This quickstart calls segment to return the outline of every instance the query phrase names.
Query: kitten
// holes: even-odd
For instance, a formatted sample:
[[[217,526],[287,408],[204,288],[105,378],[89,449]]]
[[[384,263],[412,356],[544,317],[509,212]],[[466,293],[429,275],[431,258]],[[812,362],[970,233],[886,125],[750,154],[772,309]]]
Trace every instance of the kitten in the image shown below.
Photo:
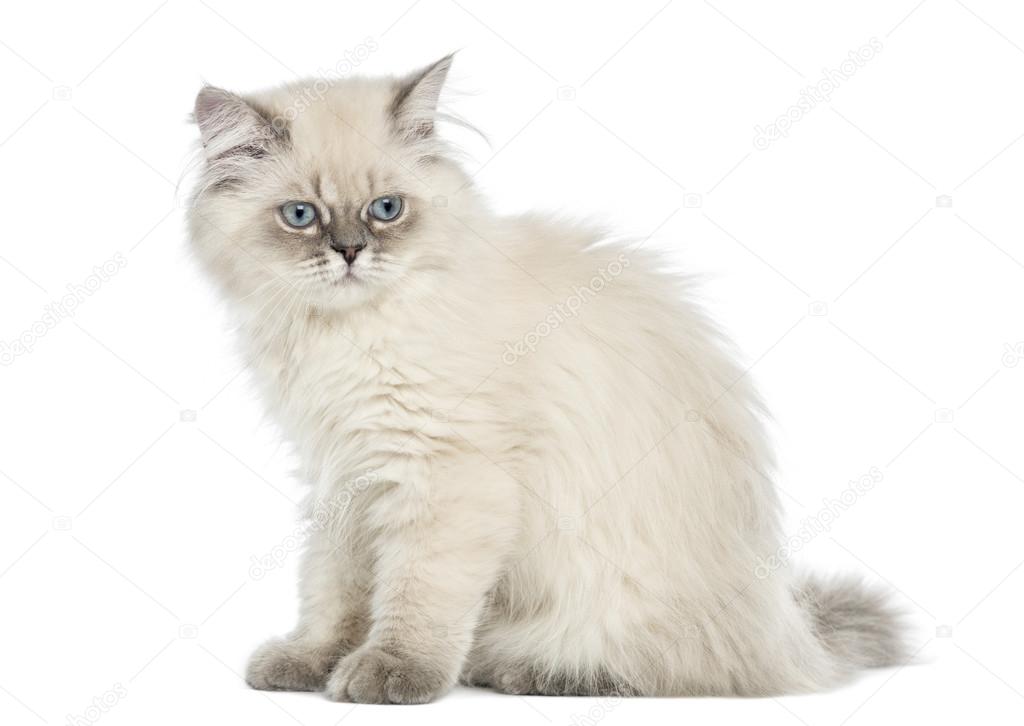
[[[896,664],[904,653],[895,612],[882,596],[853,582],[799,578],[777,562],[782,536],[760,403],[720,333],[693,302],[689,283],[662,274],[655,254],[609,242],[597,229],[540,215],[501,217],[490,211],[437,132],[438,101],[451,61],[450,56],[409,77],[298,83],[243,97],[210,86],[201,89],[194,107],[205,159],[188,220],[194,249],[236,313],[266,404],[300,454],[310,489],[299,624],[291,635],[265,643],[250,659],[246,681],[257,689],[322,690],[333,700],[422,704],[443,694],[458,681],[516,694],[581,695],[770,695],[830,688],[860,668]]]

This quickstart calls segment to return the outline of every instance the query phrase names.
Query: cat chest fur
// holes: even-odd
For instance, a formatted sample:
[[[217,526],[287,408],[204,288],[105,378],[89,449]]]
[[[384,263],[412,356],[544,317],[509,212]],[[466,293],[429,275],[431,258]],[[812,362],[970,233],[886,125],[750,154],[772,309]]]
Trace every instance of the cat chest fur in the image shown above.
[[[432,369],[421,361],[438,361],[436,337],[421,335],[381,336],[379,325],[366,329],[374,331],[373,337],[354,326],[314,318],[292,321],[287,330],[269,338],[251,337],[258,357],[257,376],[270,411],[295,445],[308,472],[318,479],[340,479],[367,471],[393,467],[396,460],[442,458],[460,448],[450,423],[466,394],[456,371]]]

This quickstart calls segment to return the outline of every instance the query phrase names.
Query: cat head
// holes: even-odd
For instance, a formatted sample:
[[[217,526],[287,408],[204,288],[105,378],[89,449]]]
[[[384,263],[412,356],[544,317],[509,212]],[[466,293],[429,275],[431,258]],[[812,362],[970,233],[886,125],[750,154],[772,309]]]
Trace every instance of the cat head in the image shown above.
[[[456,251],[447,247],[446,227],[452,224],[452,204],[468,181],[436,133],[438,100],[452,60],[451,55],[405,78],[362,78],[300,82],[245,97],[207,85],[196,97],[194,117],[201,134],[203,159],[201,175],[189,213],[191,236],[200,256],[230,294],[259,306],[273,295],[280,295],[279,305],[295,300],[324,309],[345,310],[422,284],[424,277],[455,264]]]

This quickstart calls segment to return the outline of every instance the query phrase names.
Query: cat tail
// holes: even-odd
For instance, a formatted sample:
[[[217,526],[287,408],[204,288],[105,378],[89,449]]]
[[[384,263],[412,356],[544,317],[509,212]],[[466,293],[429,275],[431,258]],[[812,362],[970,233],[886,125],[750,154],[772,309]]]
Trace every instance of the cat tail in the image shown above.
[[[836,660],[841,670],[905,665],[910,657],[906,638],[907,632],[906,613],[892,602],[890,594],[884,590],[870,585],[855,577],[839,577],[827,578],[812,576],[805,578],[795,594],[797,599],[809,614],[816,634],[827,650]]]

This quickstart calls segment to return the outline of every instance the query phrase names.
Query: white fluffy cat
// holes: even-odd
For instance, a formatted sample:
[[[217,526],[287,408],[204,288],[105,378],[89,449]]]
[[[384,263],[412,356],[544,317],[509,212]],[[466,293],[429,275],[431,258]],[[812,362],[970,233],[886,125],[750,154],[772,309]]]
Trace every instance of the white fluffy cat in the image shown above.
[[[759,402],[718,331],[693,302],[687,282],[661,274],[655,255],[606,241],[598,230],[538,215],[502,217],[491,212],[434,128],[450,57],[408,77],[298,83],[243,97],[207,86],[194,106],[204,152],[203,171],[189,216],[193,247],[235,311],[267,404],[300,455],[309,484],[309,541],[302,572],[300,621],[295,631],[256,650],[246,678],[255,689],[324,690],[332,700],[419,704],[441,695],[459,680],[513,694],[768,695],[828,688],[862,667],[893,664],[903,653],[896,615],[881,596],[852,581],[828,582],[797,578],[786,567],[764,568],[783,542]]]

